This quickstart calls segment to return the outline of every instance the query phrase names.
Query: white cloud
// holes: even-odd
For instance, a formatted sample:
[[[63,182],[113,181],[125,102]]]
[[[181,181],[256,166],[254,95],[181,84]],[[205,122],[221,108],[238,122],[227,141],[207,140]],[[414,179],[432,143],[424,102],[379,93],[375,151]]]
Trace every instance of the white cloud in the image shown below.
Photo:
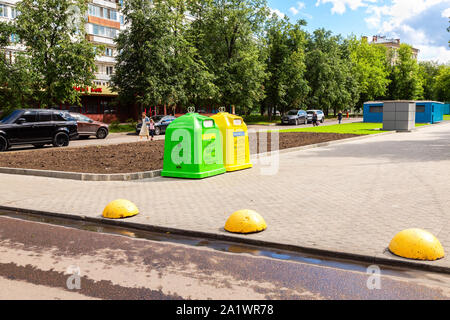
[[[271,14],[275,14],[281,18],[284,19],[286,15],[283,13],[278,9],[269,8],[269,9],[271,13]]]
[[[368,27],[378,34],[384,35],[390,38],[400,38],[403,43],[408,43],[421,50],[419,55],[419,59],[424,60],[438,60],[443,63],[450,62],[450,51],[448,47],[448,33],[446,29],[448,26],[448,20],[446,15],[450,15],[450,0],[392,0],[390,4],[378,5],[370,5],[366,10],[368,17],[364,19]]]
[[[331,3],[333,6],[331,10],[332,13],[342,14],[346,12],[347,6],[352,10],[355,10],[361,7],[366,7],[370,4],[368,3],[374,3],[378,1],[376,0],[317,0],[316,5],[317,6],[324,4]]]
[[[289,9],[293,15],[297,15],[300,11],[296,8],[294,7],[292,7]]]
[[[450,18],[450,8],[445,9],[442,13],[442,17],[446,18]]]
[[[295,15],[299,14],[301,10],[305,8],[306,6],[304,2],[297,2],[297,3],[296,7],[292,7],[289,9],[293,15]]]
[[[440,63],[446,63],[450,62],[450,50],[446,47],[441,46],[437,47],[438,46],[431,46],[419,45],[416,47],[420,50],[419,59],[420,60],[424,61],[429,60],[437,61]]]

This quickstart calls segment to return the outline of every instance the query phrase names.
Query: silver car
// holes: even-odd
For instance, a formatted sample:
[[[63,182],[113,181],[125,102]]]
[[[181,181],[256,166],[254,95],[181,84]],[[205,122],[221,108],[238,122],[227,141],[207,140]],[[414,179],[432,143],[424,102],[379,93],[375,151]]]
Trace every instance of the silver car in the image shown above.
[[[302,110],[291,110],[286,114],[282,117],[281,122],[284,125],[293,125],[306,124],[307,122],[307,115],[306,111]]]
[[[320,110],[308,110],[307,113],[307,121],[308,123],[312,123],[313,113],[315,112],[317,115],[317,120],[321,122],[322,123],[324,123],[325,119],[325,114]]]

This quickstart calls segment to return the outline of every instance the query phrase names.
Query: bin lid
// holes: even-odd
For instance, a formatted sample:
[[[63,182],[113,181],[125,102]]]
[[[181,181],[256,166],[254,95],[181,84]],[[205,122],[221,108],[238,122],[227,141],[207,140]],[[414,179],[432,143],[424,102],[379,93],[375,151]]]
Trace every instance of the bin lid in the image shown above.
[[[202,128],[200,127],[209,128],[215,128],[216,126],[215,120],[211,118],[206,116],[201,115],[197,113],[189,113],[185,115],[178,118],[171,123],[170,128]]]
[[[246,127],[246,125],[242,117],[228,113],[229,112],[221,112],[211,117],[219,124],[217,125],[223,124],[227,127]]]

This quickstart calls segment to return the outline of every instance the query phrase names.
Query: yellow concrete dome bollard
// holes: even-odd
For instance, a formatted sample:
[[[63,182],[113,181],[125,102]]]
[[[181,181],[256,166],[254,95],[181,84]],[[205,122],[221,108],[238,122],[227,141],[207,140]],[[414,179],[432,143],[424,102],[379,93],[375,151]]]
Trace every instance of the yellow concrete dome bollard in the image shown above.
[[[434,261],[443,258],[445,255],[444,249],[438,239],[432,234],[424,230],[418,229],[408,229],[399,233],[394,237],[389,246],[389,250],[394,254],[401,257],[410,259],[428,261]]]
[[[135,216],[135,215],[139,214],[139,210],[136,206],[136,205],[131,202],[127,200],[122,199],[118,199],[109,203],[105,208],[103,212],[103,216],[104,218],[113,219],[118,219],[130,217]]]
[[[227,221],[225,226],[225,230],[232,233],[237,233],[244,234],[255,233],[263,231],[268,228],[267,227],[266,223],[262,216],[256,212],[252,210],[241,210],[232,214]]]

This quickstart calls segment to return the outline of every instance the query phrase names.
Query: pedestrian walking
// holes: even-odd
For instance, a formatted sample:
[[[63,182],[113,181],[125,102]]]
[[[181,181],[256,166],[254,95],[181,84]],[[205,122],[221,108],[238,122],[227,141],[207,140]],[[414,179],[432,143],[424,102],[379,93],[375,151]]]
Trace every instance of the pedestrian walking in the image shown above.
[[[318,126],[318,116],[316,112],[314,112],[312,118],[312,122],[314,127]]]
[[[141,140],[146,136],[148,141],[150,138],[149,128],[148,126],[150,122],[150,120],[147,116],[145,112],[143,112],[142,115],[142,125],[141,130],[139,135]]]
[[[339,111],[338,116],[338,120],[340,125],[341,124],[343,119],[343,115],[342,111]]]
[[[152,117],[150,120],[149,128],[150,130],[151,141],[154,141],[155,131],[155,123]]]

